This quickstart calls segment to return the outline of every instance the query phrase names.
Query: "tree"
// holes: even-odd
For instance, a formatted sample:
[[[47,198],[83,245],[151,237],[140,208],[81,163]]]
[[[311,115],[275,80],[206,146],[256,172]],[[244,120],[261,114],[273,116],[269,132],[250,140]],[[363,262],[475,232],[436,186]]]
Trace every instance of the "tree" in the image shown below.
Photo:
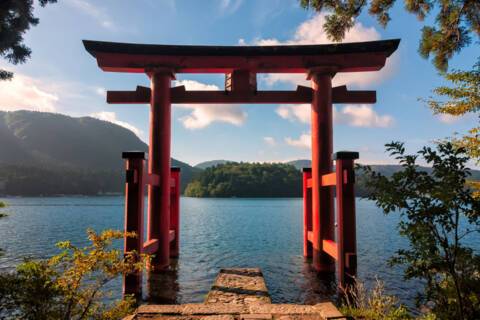
[[[31,56],[31,49],[25,46],[23,37],[25,33],[32,26],[36,26],[40,20],[33,15],[34,5],[34,0],[2,0],[0,3],[0,56],[14,64],[23,63]],[[13,78],[13,73],[5,70],[0,70],[0,80],[7,80]],[[39,0],[39,4],[43,7],[49,3],[56,3],[58,0]]]
[[[431,97],[425,101],[435,114],[445,114],[451,116],[462,116],[469,113],[475,113],[480,111],[480,58],[472,69],[467,71],[457,70],[444,74],[445,79],[450,82],[454,86],[443,86],[435,88],[433,91],[439,98],[435,98]],[[464,148],[470,157],[475,160],[478,165],[480,162],[480,126],[476,126],[468,131],[465,135],[453,137],[451,140],[455,146]],[[468,184],[477,190],[475,195],[480,198],[480,182],[476,181],[468,181]],[[441,97],[445,100],[437,100]]]
[[[437,95],[446,99],[442,101],[430,97],[426,102],[435,114],[445,114],[453,116],[461,116],[470,113],[474,113],[480,111],[480,58],[472,69],[467,71],[455,70],[445,74],[445,78],[452,83],[453,87],[445,86],[438,87],[432,91]],[[454,139],[455,145],[464,148],[471,157],[476,159],[477,163],[480,163],[480,127],[471,128],[468,134],[460,138]]]
[[[476,0],[443,1],[425,0],[404,0],[405,10],[416,15],[421,22],[432,13],[436,13],[434,25],[423,27],[419,48],[419,53],[425,58],[433,57],[433,62],[437,69],[444,71],[448,68],[448,60],[463,48],[471,44],[475,37],[480,36],[480,2]],[[324,11],[328,13],[324,27],[327,34],[333,41],[339,41],[343,39],[347,31],[354,26],[355,21],[361,13],[364,8],[368,7],[369,14],[375,17],[382,26],[386,27],[391,19],[390,12],[396,1],[392,0],[374,0],[370,1],[360,0],[300,0],[301,7],[311,8],[317,11]]]
[[[409,240],[409,248],[399,250],[390,262],[405,265],[405,278],[410,279],[422,279],[425,284],[424,292],[418,295],[418,303],[433,302],[432,312],[440,319],[480,319],[480,255],[468,246],[468,239],[473,234],[480,235],[480,200],[473,196],[473,191],[464,186],[470,172],[466,165],[468,159],[463,148],[456,148],[451,142],[440,142],[435,150],[426,146],[415,155],[405,155],[404,143],[394,142],[386,145],[388,150],[400,163],[403,169],[389,177],[382,176],[368,168],[364,169],[369,176],[368,185],[373,191],[370,197],[387,214],[398,211],[401,218],[398,226],[401,235]],[[432,166],[431,174],[420,170],[416,162],[419,157]]]
[[[105,300],[111,293],[104,289],[105,285],[120,275],[132,272],[138,272],[142,270],[144,261],[147,257],[142,255],[139,260],[137,254],[133,252],[125,256],[119,250],[111,248],[112,241],[123,238],[123,232],[110,230],[98,234],[88,229],[87,234],[91,244],[84,248],[77,247],[68,241],[57,243],[58,247],[64,251],[48,260],[28,260],[18,266],[16,273],[0,273],[0,318],[7,319],[120,319],[133,311],[134,301],[133,297],[109,303]]]

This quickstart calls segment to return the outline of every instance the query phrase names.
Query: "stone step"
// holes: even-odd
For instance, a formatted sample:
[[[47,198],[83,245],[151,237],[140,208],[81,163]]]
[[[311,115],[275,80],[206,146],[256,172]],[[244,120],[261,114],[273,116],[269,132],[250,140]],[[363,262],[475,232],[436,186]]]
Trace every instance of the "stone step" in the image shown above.
[[[329,302],[312,305],[278,304],[272,304],[262,272],[259,268],[231,268],[227,269],[221,269],[213,285],[206,298],[204,303],[175,305],[140,305],[135,314],[125,318],[124,320],[200,320],[281,320],[312,320],[345,319],[333,304]]]
[[[271,303],[271,301],[263,275],[259,268],[230,268],[226,269],[221,269],[216,279],[205,300],[205,304],[223,303],[224,304],[248,304]]]

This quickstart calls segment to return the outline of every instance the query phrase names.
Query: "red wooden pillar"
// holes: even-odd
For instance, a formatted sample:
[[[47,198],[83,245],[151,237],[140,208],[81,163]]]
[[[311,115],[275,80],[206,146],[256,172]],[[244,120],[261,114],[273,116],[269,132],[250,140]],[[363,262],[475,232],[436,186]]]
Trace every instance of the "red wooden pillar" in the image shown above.
[[[171,170],[171,174],[173,185],[171,189],[170,212],[170,229],[174,234],[174,239],[170,243],[170,257],[178,257],[179,255],[180,226],[180,195],[181,191],[180,180],[180,168],[174,166]]]
[[[338,266],[339,285],[345,289],[345,285],[353,285],[357,270],[356,253],[356,226],[354,180],[355,182],[354,165],[354,160],[359,158],[358,152],[338,152],[333,155],[336,162],[336,175],[337,185],[336,190],[337,212],[337,235],[338,255],[337,268]]]
[[[125,223],[124,232],[135,232],[137,237],[124,237],[124,253],[125,255],[134,251],[139,255],[142,251],[143,243],[143,219],[144,197],[144,166],[145,152],[123,152],[122,158],[126,159],[126,181],[125,204],[125,215],[124,219]],[[124,275],[122,292],[124,296],[131,294],[141,296],[142,272]]]
[[[327,254],[323,250],[322,240],[334,240],[334,222],[333,189],[326,187],[322,188],[321,183],[323,175],[330,173],[333,169],[333,162],[331,157],[333,152],[333,130],[332,123],[333,119],[332,110],[332,73],[327,70],[312,70],[311,75],[313,93],[311,111],[312,158],[312,203],[313,255],[313,266],[318,271],[335,272],[335,261]]]
[[[304,235],[304,242],[303,251],[304,257],[312,257],[312,245],[308,238],[309,234],[312,230],[312,203],[311,194],[312,196],[311,188],[311,184],[309,187],[309,178],[310,180],[312,175],[311,172],[311,168],[303,168],[303,217],[304,225],[303,229]]]
[[[163,69],[156,69],[149,73],[151,81],[150,135],[149,152],[149,174],[158,176],[158,184],[149,185],[148,192],[148,241],[158,239],[158,248],[157,252],[152,252],[154,256],[149,267],[150,270],[160,270],[168,267],[170,254],[170,212],[169,208],[170,196],[170,156],[171,134],[171,101],[170,96],[171,80],[173,76],[171,70]]]

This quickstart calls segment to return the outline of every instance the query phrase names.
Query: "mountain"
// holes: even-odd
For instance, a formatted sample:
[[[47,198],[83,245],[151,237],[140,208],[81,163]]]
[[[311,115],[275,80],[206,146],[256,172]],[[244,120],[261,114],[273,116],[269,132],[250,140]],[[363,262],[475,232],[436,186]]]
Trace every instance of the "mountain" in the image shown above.
[[[219,165],[221,165],[229,163],[235,163],[234,161],[224,160],[212,160],[208,161],[202,162],[194,166],[194,168],[202,169],[202,170]]]
[[[402,169],[401,165],[387,164],[389,165],[369,165],[373,170],[382,174],[386,176],[390,176],[394,173],[399,171]],[[311,160],[302,159],[291,161],[286,163],[295,166],[298,170],[302,170],[303,168],[307,168],[311,167]],[[471,170],[471,179],[476,180],[480,180],[480,170]],[[428,167],[420,167],[425,171],[431,173],[432,169]]]
[[[296,160],[287,162],[287,164],[288,164],[292,165],[299,170],[302,170],[303,168],[307,168],[311,167],[311,161],[309,160],[303,159],[299,159],[301,160]]]
[[[104,186],[99,192],[122,192],[124,185],[124,161],[121,157],[121,152],[132,150],[147,151],[149,147],[132,132],[125,128],[112,123],[89,117],[75,118],[60,114],[41,112],[24,111],[6,112],[0,111],[0,180],[4,181],[4,192],[8,193],[9,186],[15,185],[16,194],[21,195],[22,190],[29,190],[32,186],[23,185],[27,176],[21,172],[30,172],[28,182],[33,183],[43,177],[54,176],[58,178],[65,174],[75,180],[70,184],[79,184],[80,176],[96,185],[102,185],[101,181],[94,182],[92,178],[110,180],[109,187]],[[198,170],[181,161],[172,158],[172,166],[177,166],[181,168],[181,181],[184,188]],[[81,188],[69,188],[67,178],[63,186],[52,187],[48,194],[64,194],[71,190],[81,193]],[[93,186],[87,193],[92,194],[96,190]],[[32,190],[28,195],[34,195],[36,191]],[[113,188],[115,184],[119,185]]]

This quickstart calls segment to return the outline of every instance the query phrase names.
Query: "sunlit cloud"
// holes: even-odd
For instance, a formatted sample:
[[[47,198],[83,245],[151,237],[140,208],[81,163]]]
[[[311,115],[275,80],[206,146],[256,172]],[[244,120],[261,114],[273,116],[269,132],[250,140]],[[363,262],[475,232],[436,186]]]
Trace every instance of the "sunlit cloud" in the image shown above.
[[[457,122],[461,119],[461,117],[447,114],[439,114],[435,117],[441,122],[447,124],[451,124]]]
[[[43,111],[48,112],[53,112],[57,110],[57,105],[59,98],[56,92],[52,91],[39,81],[27,76],[19,74],[15,74],[14,78],[10,81],[2,81],[0,88],[0,110],[6,111],[25,110]]]
[[[308,149],[311,148],[311,135],[307,133],[303,133],[300,137],[295,139],[296,138],[286,137],[285,140],[286,144],[290,145],[291,146],[300,148],[304,148]]]
[[[104,111],[100,111],[100,112],[90,114],[91,117],[101,120],[105,121],[110,122],[123,127],[133,132],[139,138],[143,136],[143,131],[131,124],[117,119],[115,112]]]
[[[292,38],[284,41],[279,40],[275,38],[261,39],[254,40],[252,44],[265,46],[272,45],[296,45],[319,44],[327,44],[332,42],[327,36],[323,28],[325,21],[325,14],[318,14],[299,25]],[[389,76],[394,72],[396,63],[395,54],[388,59],[385,67],[381,70],[377,72],[363,72],[341,73],[337,74],[333,79],[333,85],[349,85],[359,87],[365,87],[379,83]],[[380,34],[374,27],[366,27],[358,21],[346,34],[343,42],[358,42],[380,40]],[[278,83],[289,83],[297,85],[309,85],[305,74],[265,74],[259,78],[268,85],[272,86]],[[245,44],[245,40],[240,39],[238,44]]]
[[[115,30],[116,26],[109,15],[102,8],[98,6],[98,4],[95,5],[86,0],[68,0],[66,3],[94,19],[99,25],[106,29]]]
[[[334,121],[339,124],[344,124],[349,125],[355,127],[381,127],[383,128],[392,126],[394,122],[393,117],[386,115],[380,115],[376,113],[371,105],[362,104],[358,105],[346,105],[339,111],[334,113]]]
[[[363,104],[357,105],[353,104],[344,105],[338,112],[336,106],[333,107],[333,121],[337,124],[343,124],[355,127],[389,127],[393,125],[394,121],[393,117],[389,115],[380,115],[375,111],[371,105]],[[295,122],[310,123],[311,115],[311,106],[308,104],[301,104],[297,105],[281,105],[276,109],[276,113],[282,118]]]
[[[236,12],[241,6],[243,4],[243,0],[220,0],[220,11],[225,14],[232,14]]]
[[[276,145],[276,141],[273,137],[267,136],[262,138],[264,139],[263,140],[266,144],[270,146],[274,146]]]
[[[204,128],[215,122],[221,122],[239,126],[245,122],[247,115],[238,105],[220,104],[177,104],[176,106],[181,108],[190,110],[191,111],[188,115],[184,116],[179,119],[185,128],[190,129],[199,129]],[[184,80],[180,81],[175,81],[175,85],[178,86],[184,85],[187,90],[220,90],[218,86],[210,84],[205,84],[197,81],[189,80]]]

